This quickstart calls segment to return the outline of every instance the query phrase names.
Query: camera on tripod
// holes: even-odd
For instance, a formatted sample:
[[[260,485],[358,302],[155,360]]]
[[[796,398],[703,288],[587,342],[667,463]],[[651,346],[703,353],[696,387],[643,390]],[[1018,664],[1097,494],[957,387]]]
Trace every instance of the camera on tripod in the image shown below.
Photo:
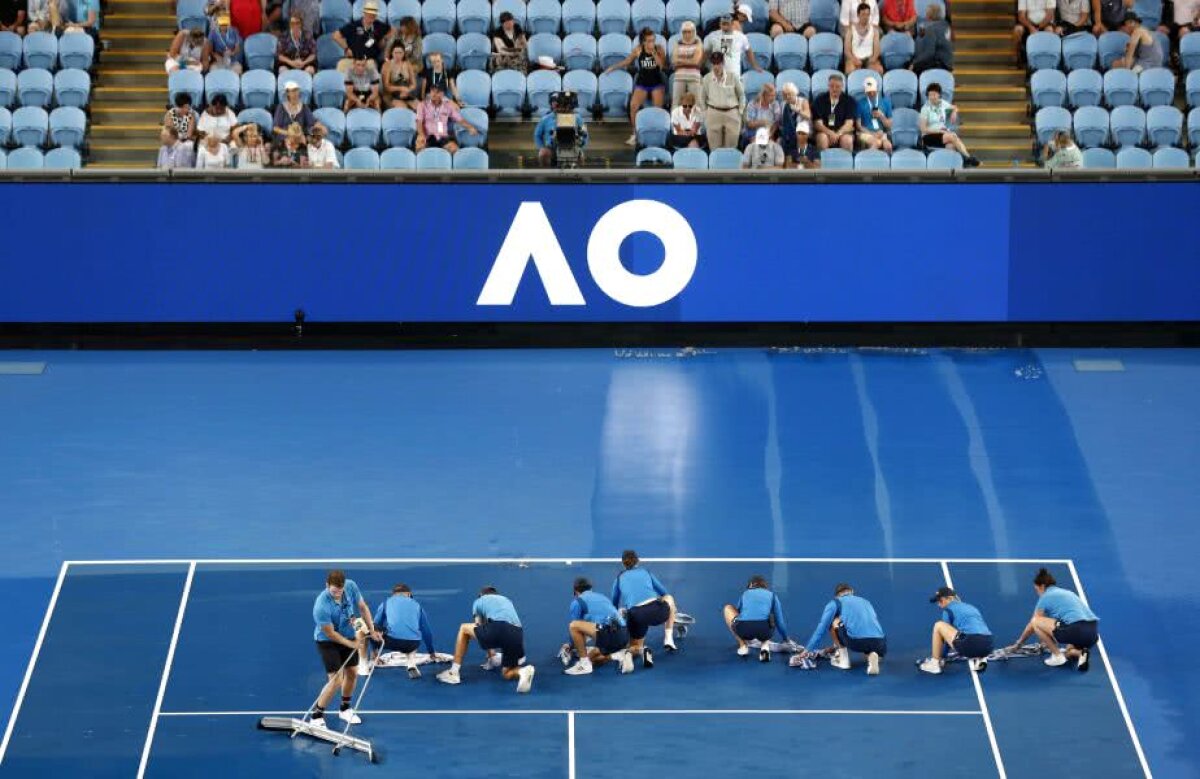
[[[551,94],[549,100],[550,107],[555,117],[555,131],[554,138],[556,159],[559,168],[576,168],[581,165],[583,148],[585,140],[578,114],[579,105],[578,94],[572,91],[559,91]]]

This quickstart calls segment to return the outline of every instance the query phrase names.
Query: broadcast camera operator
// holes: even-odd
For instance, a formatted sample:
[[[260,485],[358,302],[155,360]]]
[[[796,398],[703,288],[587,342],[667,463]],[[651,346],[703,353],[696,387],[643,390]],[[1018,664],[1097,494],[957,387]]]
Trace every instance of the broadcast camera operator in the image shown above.
[[[545,167],[574,168],[583,164],[583,150],[588,140],[587,129],[578,108],[578,97],[575,92],[554,92],[550,97],[551,111],[539,121],[534,134],[539,166]]]

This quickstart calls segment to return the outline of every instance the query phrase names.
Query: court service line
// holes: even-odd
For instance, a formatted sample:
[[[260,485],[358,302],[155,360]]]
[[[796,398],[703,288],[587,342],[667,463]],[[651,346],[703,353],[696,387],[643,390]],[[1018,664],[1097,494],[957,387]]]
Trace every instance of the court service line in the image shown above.
[[[568,720],[568,779],[576,779],[575,731],[575,712],[570,710],[567,714]]]
[[[88,560],[69,560],[66,564],[78,566],[162,565],[325,565],[382,564],[612,564],[619,564],[619,558],[552,557],[416,558],[345,558],[231,558]],[[906,558],[886,557],[643,557],[641,561],[649,563],[810,563],[869,564],[939,564],[943,562],[954,564],[1070,564],[1068,558],[971,558],[913,557]]]
[[[770,715],[907,716],[980,716],[983,712],[976,710],[862,710],[838,709],[619,709],[605,710],[525,709],[461,710],[445,709],[415,710],[364,710],[357,713],[366,716],[378,716],[477,715],[481,716],[524,715],[632,716],[637,715]],[[301,716],[304,712],[290,711],[166,711],[158,713],[160,717],[292,716]]]
[[[1107,673],[1120,710],[1133,743],[1134,748],[1146,779],[1152,779],[1152,774],[1137,733],[1116,677],[1114,667],[1108,656],[1102,640],[1098,640],[1096,646],[1106,667]],[[1083,602],[1087,605],[1087,598],[1080,578],[1073,561],[1069,560],[1067,564],[1077,592]]]
[[[989,742],[1000,779],[1007,779],[1007,776],[987,705],[979,675],[975,672],[968,669],[967,673],[971,678],[984,722]],[[941,566],[946,586],[953,588],[954,586],[947,562],[943,561]]]
[[[137,774],[138,779],[142,779],[145,774],[165,694],[167,687],[182,624],[185,614],[196,569],[196,562],[191,562],[189,566],[163,670]]]
[[[62,588],[69,563],[64,561],[60,567],[59,573],[28,664],[0,744],[0,764],[2,764],[37,662]]]

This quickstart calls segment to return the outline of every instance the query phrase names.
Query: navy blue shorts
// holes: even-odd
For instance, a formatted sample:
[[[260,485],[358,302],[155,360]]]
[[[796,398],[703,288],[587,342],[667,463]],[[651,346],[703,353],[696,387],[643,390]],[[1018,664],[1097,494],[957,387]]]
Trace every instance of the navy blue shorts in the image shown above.
[[[316,641],[316,646],[326,673],[336,673],[344,668],[358,666],[358,654],[356,649],[352,649],[334,641]]]
[[[768,620],[735,620],[733,624],[735,634],[740,638],[747,641],[752,640],[756,640],[764,642],[769,640],[774,631],[772,623]]]
[[[502,655],[502,667],[506,669],[513,669],[519,667],[519,661],[525,654],[522,628],[503,621],[489,621],[475,627],[474,634],[480,646],[486,650],[500,651]]]
[[[644,639],[650,627],[664,624],[670,616],[670,607],[664,600],[657,600],[649,603],[634,607],[628,610],[627,619],[629,634],[632,639]]]
[[[596,648],[604,655],[610,655],[627,647],[629,643],[629,630],[625,626],[615,625],[609,625],[599,626],[594,640]]]
[[[856,638],[848,636],[844,625],[838,628],[838,634],[843,646],[852,651],[866,654],[875,653],[882,657],[887,653],[886,637],[872,638]]]
[[[982,634],[967,634],[959,632],[952,644],[953,648],[960,655],[967,658],[985,658],[993,651],[994,645],[993,636]]]
[[[1070,624],[1058,623],[1054,631],[1054,638],[1061,644],[1066,644],[1079,648],[1090,648],[1098,642],[1098,623],[1094,621],[1078,621]]]
[[[420,645],[420,640],[416,639],[398,639],[385,634],[382,648],[386,651],[393,651],[400,652],[405,654],[414,652]]]

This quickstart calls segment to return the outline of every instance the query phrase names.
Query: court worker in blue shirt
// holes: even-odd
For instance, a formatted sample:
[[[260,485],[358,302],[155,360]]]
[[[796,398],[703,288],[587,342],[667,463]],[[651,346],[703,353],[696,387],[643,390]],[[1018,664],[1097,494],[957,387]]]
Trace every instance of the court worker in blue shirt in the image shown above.
[[[363,664],[365,639],[368,632],[378,641],[382,637],[375,631],[370,610],[357,585],[340,570],[332,570],[327,574],[326,586],[316,597],[313,608],[313,616],[316,627],[314,634],[317,649],[327,675],[327,681],[313,708],[311,720],[314,725],[325,726],[325,710],[338,687],[342,690],[340,718],[352,724],[359,724],[361,720],[350,706],[359,671],[358,664]]]
[[[574,595],[570,607],[569,635],[578,661],[563,672],[570,675],[585,675],[593,672],[593,667],[603,665],[611,660],[619,662],[620,673],[630,673],[634,670],[632,656],[628,649],[630,638],[626,621],[608,598],[593,591],[591,582],[581,576],[575,580],[573,588]],[[570,661],[569,647],[564,647],[565,652],[561,656],[565,663]],[[594,640],[594,645],[590,650],[586,647],[588,639]]]
[[[512,601],[500,594],[494,586],[484,586],[472,607],[474,622],[461,625],[457,638],[452,666],[437,675],[438,681],[449,684],[460,684],[460,669],[472,637],[487,653],[486,670],[495,667],[493,662],[496,651],[501,652],[502,673],[504,680],[518,680],[517,693],[529,693],[536,669],[531,665],[520,666],[525,654],[522,625]]]
[[[1090,650],[1098,642],[1098,618],[1077,594],[1057,586],[1055,577],[1045,568],[1041,568],[1033,580],[1034,588],[1039,596],[1033,616],[1011,649],[1019,648],[1030,635],[1036,634],[1040,642],[1052,653],[1044,661],[1047,666],[1056,667],[1066,664],[1069,659],[1075,659],[1077,670],[1085,673],[1089,668]],[[1060,648],[1060,644],[1068,645],[1065,652]]]
[[[887,651],[886,638],[873,606],[867,599],[857,596],[850,584],[842,583],[835,586],[835,597],[826,604],[819,622],[805,647],[810,653],[822,640],[827,631],[837,649],[831,661],[833,667],[845,670],[851,669],[850,650],[867,655],[867,675],[878,675],[880,671],[880,661]]]
[[[646,569],[639,567],[639,558],[634,550],[626,550],[622,556],[623,570],[614,582],[611,601],[625,611],[630,635],[630,651],[635,655],[642,655],[644,668],[652,668],[654,663],[652,650],[644,646],[649,627],[664,625],[664,648],[672,652],[676,651],[673,634],[676,611],[675,601],[658,579]]]
[[[778,632],[782,642],[786,643],[789,639],[781,603],[777,595],[770,590],[767,579],[760,575],[754,575],[750,579],[736,606],[728,604],[723,609],[725,622],[737,642],[737,656],[747,657],[749,653],[748,641],[760,641],[759,658],[760,662],[769,662],[771,652],[767,645],[774,633]]]
[[[941,674],[944,666],[943,647],[949,645],[961,656],[967,658],[971,670],[981,673],[986,672],[988,655],[992,652],[994,644],[993,636],[979,610],[974,606],[963,602],[954,589],[944,586],[936,591],[929,601],[942,608],[942,618],[933,625],[931,655],[919,665],[921,671],[933,674]]]
[[[435,654],[432,632],[424,609],[412,596],[412,592],[407,584],[399,583],[393,587],[391,596],[379,607],[374,616],[376,630],[382,637],[382,647],[379,652],[392,651],[411,656],[423,642],[429,655]],[[407,666],[409,678],[420,678],[420,670],[409,659]]]

